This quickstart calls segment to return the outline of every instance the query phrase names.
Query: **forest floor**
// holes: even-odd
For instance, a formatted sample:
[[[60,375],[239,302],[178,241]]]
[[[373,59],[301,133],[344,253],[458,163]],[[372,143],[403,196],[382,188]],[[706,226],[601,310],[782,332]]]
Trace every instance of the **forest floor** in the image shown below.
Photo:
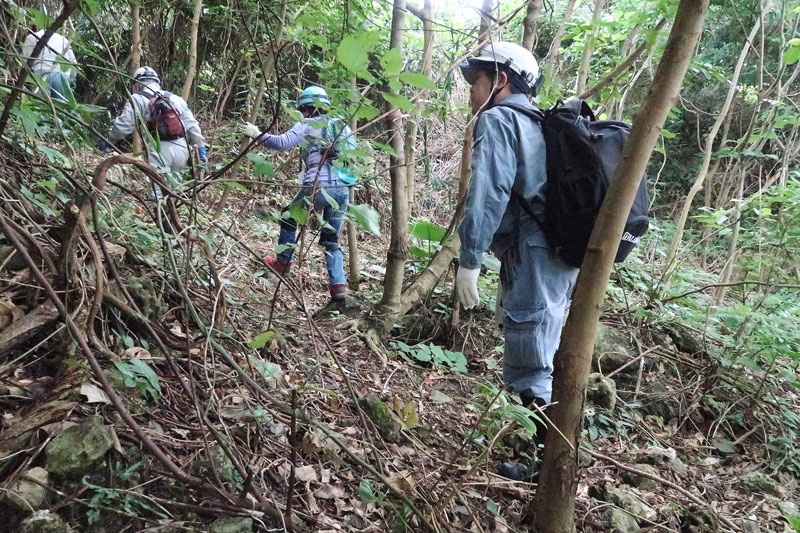
[[[283,529],[267,509],[289,505],[303,528],[322,531],[424,531],[424,519],[438,531],[523,531],[522,518],[537,486],[507,480],[495,474],[501,460],[530,458],[531,414],[502,389],[502,336],[493,323],[491,282],[481,288],[490,304],[452,318],[451,280],[446,280],[382,340],[369,333],[371,308],[379,300],[387,236],[359,235],[363,284],[347,308],[329,308],[324,259],[310,237],[303,241],[307,255],[282,281],[259,260],[274,252],[277,224],[261,215],[279,210],[289,195],[234,192],[215,230],[199,215],[200,238],[171,237],[158,231],[133,193],[147,194],[143,180],[129,171],[109,173],[113,183],[97,203],[114,216],[97,218],[105,232],[103,269],[98,268],[87,236],[68,253],[58,247],[70,225],[61,217],[70,208],[46,209],[55,196],[35,185],[47,177],[8,163],[3,171],[4,192],[24,190],[13,216],[30,249],[37,242],[59,270],[66,256],[72,260],[71,306],[75,323],[85,320],[102,270],[109,285],[92,329],[105,348],[95,353],[140,430],[182,471],[212,482],[210,487],[184,483],[146,448],[133,425],[121,418],[78,348],[57,322],[31,269],[3,241],[0,260],[0,412],[0,478],[7,517],[0,530],[19,531],[21,522],[35,507],[80,531],[234,531]],[[781,428],[798,425],[798,390],[766,372],[740,366],[722,370],[707,348],[716,342],[693,323],[646,320],[615,300],[606,308],[595,352],[595,371],[587,405],[577,504],[578,531],[796,531],[786,520],[798,512],[797,453]],[[98,455],[84,447],[63,458],[67,432],[82,436],[83,444],[98,430],[111,437]],[[141,312],[127,311],[109,259]],[[40,325],[13,342],[12,328],[32,322],[34,312],[45,316]],[[199,326],[191,307],[211,329],[212,342]],[[158,348],[155,336],[170,345],[169,354]],[[211,194],[199,203],[211,208]],[[87,158],[90,169],[101,159]],[[46,275],[56,285],[57,271]]]

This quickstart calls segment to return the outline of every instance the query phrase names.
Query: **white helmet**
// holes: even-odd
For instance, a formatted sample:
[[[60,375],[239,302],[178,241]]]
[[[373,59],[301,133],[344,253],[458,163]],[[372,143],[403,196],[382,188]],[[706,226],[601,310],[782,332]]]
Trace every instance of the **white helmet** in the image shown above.
[[[134,74],[134,80],[137,82],[154,81],[160,85],[160,79],[158,75],[154,69],[148,66],[144,66],[137,69]]]
[[[462,71],[477,69],[495,71],[501,67],[518,77],[518,82],[527,93],[533,93],[539,76],[539,66],[532,53],[520,45],[510,42],[497,42],[488,44],[481,49],[478,55],[459,65]]]

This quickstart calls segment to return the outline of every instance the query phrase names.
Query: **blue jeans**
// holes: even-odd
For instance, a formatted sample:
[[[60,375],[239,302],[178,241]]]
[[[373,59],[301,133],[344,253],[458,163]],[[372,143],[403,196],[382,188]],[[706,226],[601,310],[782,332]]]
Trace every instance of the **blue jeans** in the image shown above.
[[[537,397],[549,402],[552,394],[552,379],[554,354],[559,346],[564,314],[577,278],[578,270],[562,262],[550,248],[539,246],[532,237],[508,251],[501,259],[503,326],[505,337],[505,346],[503,370],[504,379],[510,390],[515,392],[530,391]]]
[[[325,224],[321,231],[319,243],[325,250],[325,256],[329,282],[330,286],[347,283],[343,268],[343,255],[338,243],[338,239],[349,200],[349,190],[347,186],[339,185],[335,179],[330,186],[319,185],[316,193],[313,198],[313,207],[316,212],[322,212],[323,219]],[[278,243],[277,261],[281,264],[287,264],[292,261],[296,240],[297,222],[285,213],[294,205],[299,204],[306,208],[308,204],[306,198],[311,197],[312,187],[308,185],[301,189],[289,205],[284,210],[284,214],[280,224],[280,233]],[[323,190],[337,205],[332,205],[321,191]]]
[[[63,102],[67,102],[68,100],[67,96],[71,93],[74,83],[68,74],[61,72],[54,72],[46,76],[46,80],[50,88],[50,96],[54,99]]]

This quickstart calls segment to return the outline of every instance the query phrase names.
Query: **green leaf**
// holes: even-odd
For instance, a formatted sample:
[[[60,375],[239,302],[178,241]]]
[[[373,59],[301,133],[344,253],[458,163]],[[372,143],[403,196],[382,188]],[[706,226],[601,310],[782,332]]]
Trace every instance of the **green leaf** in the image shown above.
[[[792,65],[796,63],[800,58],[800,46],[793,46],[784,52],[783,60],[786,65]]]
[[[491,514],[495,516],[499,516],[499,505],[496,503],[488,499],[487,504],[487,509]]]
[[[384,99],[391,105],[395,107],[404,111],[411,111],[415,105],[409,99],[402,95],[385,92],[382,92]]]
[[[330,195],[325,189],[325,187],[320,187],[319,191],[334,211],[339,211],[339,205],[334,198],[330,196]]]
[[[348,35],[342,40],[337,49],[337,58],[342,65],[349,71],[354,74],[359,74],[366,72],[368,64],[368,53],[362,44],[362,41],[353,35]]]
[[[405,83],[421,89],[435,90],[437,87],[435,83],[422,73],[410,72],[404,72],[399,75],[401,81]]]
[[[445,237],[447,230],[443,227],[428,221],[422,221],[411,224],[409,232],[416,237],[423,240],[439,243]]]
[[[271,330],[267,330],[255,336],[252,340],[248,342],[248,346],[254,349],[261,349],[265,347],[267,343],[273,340],[276,335],[275,331]]]
[[[674,133],[664,128],[662,128],[661,133],[664,138],[671,139],[675,138],[677,135]]]
[[[271,178],[274,173],[274,164],[271,162],[266,160],[262,154],[251,152],[246,155],[246,158],[255,163],[254,174],[255,177],[267,176]]]
[[[715,439],[711,442],[719,452],[725,454],[732,454],[737,453],[734,444],[730,440],[719,438],[720,439]]]
[[[349,206],[347,213],[362,229],[376,235],[380,235],[380,217],[378,212],[371,206],[367,204],[355,204]]]
[[[381,66],[386,77],[396,76],[403,69],[403,62],[402,53],[399,47],[395,47],[390,49],[380,60]]]
[[[369,142],[371,142],[374,147],[381,151],[390,155],[395,156],[396,152],[394,148],[390,145],[373,140]]]
[[[359,485],[358,490],[358,494],[360,498],[363,502],[368,504],[377,502],[379,498],[375,493],[372,485],[372,481],[368,479],[362,479]]]
[[[792,528],[798,533],[800,533],[800,515],[785,514],[784,517]]]
[[[369,120],[373,119],[379,115],[380,111],[372,105],[361,105],[355,112],[352,116],[356,119],[362,119]]]
[[[293,219],[300,225],[306,224],[308,217],[308,213],[307,208],[304,202],[295,202],[289,206],[288,210],[282,214],[282,218],[287,219],[287,212],[289,217]]]

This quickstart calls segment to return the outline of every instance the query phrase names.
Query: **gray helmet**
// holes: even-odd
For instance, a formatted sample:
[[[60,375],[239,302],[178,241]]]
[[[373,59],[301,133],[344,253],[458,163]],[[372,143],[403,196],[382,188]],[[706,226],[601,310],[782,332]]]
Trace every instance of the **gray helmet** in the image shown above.
[[[137,69],[134,74],[134,80],[137,82],[154,81],[160,85],[160,79],[158,75],[154,69],[148,66],[144,66]]]

